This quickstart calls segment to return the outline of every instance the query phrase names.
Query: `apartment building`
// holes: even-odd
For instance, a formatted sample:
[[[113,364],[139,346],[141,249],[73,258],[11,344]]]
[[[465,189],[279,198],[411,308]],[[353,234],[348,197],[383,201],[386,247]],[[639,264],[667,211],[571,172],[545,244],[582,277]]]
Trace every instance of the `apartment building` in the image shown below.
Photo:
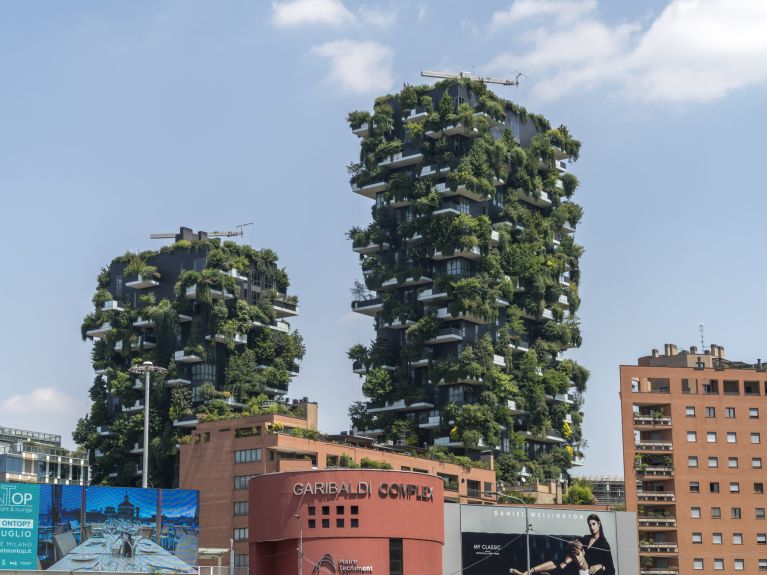
[[[369,401],[357,407],[353,423],[358,433],[406,444],[440,446],[476,457],[484,451],[526,453],[508,482],[530,473],[536,477],[535,461],[543,454],[551,454],[559,469],[553,477],[540,475],[540,480],[550,480],[580,462],[582,395],[589,372],[561,354],[581,342],[577,317],[580,248],[573,237],[582,209],[571,199],[579,181],[569,171],[568,160],[576,159],[581,145],[562,127],[553,130],[547,120],[495,95],[481,82],[466,74],[429,86],[406,86],[399,94],[377,98],[372,112],[359,111],[348,114],[352,132],[360,138],[360,162],[350,165],[352,192],[373,201],[371,224],[350,229],[349,236],[359,257],[365,286],[358,282],[351,310],[375,319],[376,339],[368,345],[355,345],[349,352],[354,371],[364,379],[363,390]],[[510,376],[519,386],[508,385]]]
[[[763,422],[767,416],[767,374],[760,361],[750,364],[726,359],[724,347],[712,344],[708,350],[679,350],[675,345],[667,344],[662,355],[657,349],[648,356],[639,358],[637,365],[620,366],[620,387],[623,433],[626,509],[637,512],[642,575],[662,575],[674,573],[704,573],[767,570],[767,504],[765,463],[767,459],[767,430]]]
[[[279,405],[269,403],[264,409],[277,411],[253,416],[199,422],[188,439],[180,447],[180,488],[200,490],[200,546],[208,548],[228,548],[230,538],[234,540],[236,567],[248,566],[248,483],[254,477],[281,472],[306,472],[329,469],[384,469],[413,472],[440,477],[444,483],[444,501],[483,504],[495,502],[496,477],[491,457],[468,465],[466,461],[453,462],[446,456],[433,460],[434,454],[422,449],[397,447],[376,443],[373,439],[346,434],[324,435],[317,432],[317,404],[305,400]],[[259,517],[258,521],[269,521],[268,517]]]
[[[71,451],[61,446],[61,435],[4,427],[0,427],[0,482],[26,482],[71,485],[87,485],[89,481],[88,453],[79,451]]]
[[[182,227],[178,234],[159,234],[174,242],[155,250],[126,254],[116,258],[98,274],[93,311],[83,319],[82,337],[93,341],[92,355],[95,378],[89,392],[93,402],[89,416],[81,420],[75,432],[76,441],[90,450],[94,482],[115,485],[136,485],[142,475],[144,391],[144,377],[131,373],[131,367],[148,360],[168,373],[153,375],[150,403],[160,422],[151,429],[151,438],[159,440],[153,452],[163,456],[150,458],[149,481],[151,486],[174,487],[178,473],[175,444],[196,424],[198,415],[213,413],[219,415],[247,410],[250,401],[260,397],[279,397],[287,393],[290,380],[297,375],[304,348],[301,337],[287,321],[300,313],[296,297],[288,295],[289,281],[274,252],[214,236],[236,236],[238,232],[198,232]]]

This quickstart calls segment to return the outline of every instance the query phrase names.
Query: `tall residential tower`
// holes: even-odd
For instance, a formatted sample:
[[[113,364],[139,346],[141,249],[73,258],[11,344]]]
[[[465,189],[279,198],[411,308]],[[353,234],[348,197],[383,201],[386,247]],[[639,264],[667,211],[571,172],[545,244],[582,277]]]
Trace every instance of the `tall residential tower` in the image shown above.
[[[583,210],[571,200],[579,181],[568,170],[568,159],[576,159],[581,145],[562,127],[552,130],[547,120],[496,96],[479,80],[445,80],[433,86],[407,86],[398,94],[377,98],[373,112],[353,112],[348,115],[352,130],[361,140],[360,161],[349,166],[353,192],[374,201],[371,224],[348,232],[359,256],[365,283],[357,282],[352,310],[375,318],[376,338],[370,345],[357,344],[348,351],[355,372],[364,377],[363,392],[369,400],[349,408],[356,433],[411,446],[436,446],[476,458],[488,449],[500,456],[499,475],[513,480],[527,473],[542,479],[556,478],[581,459],[581,395],[589,372],[561,353],[581,343],[577,317],[580,248],[572,237]]]

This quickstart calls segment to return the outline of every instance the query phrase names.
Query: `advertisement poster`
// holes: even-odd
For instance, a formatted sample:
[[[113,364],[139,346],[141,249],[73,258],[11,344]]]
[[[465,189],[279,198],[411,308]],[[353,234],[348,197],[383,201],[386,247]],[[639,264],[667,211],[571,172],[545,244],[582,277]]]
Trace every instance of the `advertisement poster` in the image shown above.
[[[40,486],[35,484],[24,484],[2,483],[0,487],[0,568],[7,570],[32,570],[37,569],[38,513],[39,509]]]
[[[598,574],[617,575],[617,532],[614,512],[549,508],[530,508],[529,510],[530,536],[530,566],[536,568],[535,573],[575,574],[598,566]],[[527,570],[527,551],[525,531],[525,509],[521,506],[461,506],[461,522],[462,566],[464,575],[491,575],[523,573]]]
[[[177,490],[5,483],[0,486],[0,569],[17,570],[150,572],[171,574],[196,573],[199,536],[199,491]]]

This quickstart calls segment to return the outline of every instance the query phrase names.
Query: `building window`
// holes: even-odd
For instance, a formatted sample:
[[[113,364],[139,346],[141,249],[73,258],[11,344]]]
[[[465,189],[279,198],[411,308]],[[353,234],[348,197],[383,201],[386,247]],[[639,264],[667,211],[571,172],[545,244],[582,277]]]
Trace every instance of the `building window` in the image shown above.
[[[700,518],[701,516],[701,512],[700,507],[691,507],[691,518]]]
[[[248,538],[248,528],[235,528],[233,531],[233,539],[236,541],[246,541]]]
[[[314,519],[309,519],[308,522],[308,527],[311,528],[316,528],[316,520]]]
[[[754,444],[759,444],[760,442],[760,433],[756,432],[752,433],[751,434],[751,443]]]
[[[742,533],[733,533],[733,544],[736,545],[742,545],[743,543],[743,538]]]
[[[242,476],[234,476],[234,489],[237,490],[243,489],[247,489],[249,480],[256,476],[254,475],[246,475]]]
[[[316,509],[314,506],[310,506],[309,508],[308,506],[308,515],[311,516],[315,516],[316,514]]]
[[[767,533],[757,533],[756,536],[756,540],[757,544],[763,545],[767,544]]]
[[[352,515],[358,515],[358,506],[354,505],[352,505],[350,511]]]
[[[766,571],[767,569],[767,559],[759,559],[758,562],[758,567],[760,571]]]
[[[711,468],[717,468],[718,466],[718,457],[714,456],[710,456],[709,458],[708,456],[708,467]]]
[[[699,483],[698,481],[691,481],[689,485],[690,492],[693,493],[698,493],[700,492],[700,488]]]
[[[715,416],[715,407],[707,407],[705,408],[706,412],[706,417],[709,418],[714,418]]]
[[[253,462],[261,460],[261,448],[251,449],[241,450],[235,451],[235,464]]]
[[[712,543],[715,544],[722,544],[723,540],[722,533],[713,533],[712,536]]]
[[[322,528],[329,528],[330,526],[330,520],[327,518],[323,518],[321,521]]]
[[[330,506],[322,506],[322,515],[329,515],[330,513]]]
[[[702,533],[698,532],[693,532],[692,535],[692,543],[697,544],[701,544],[702,542]]]
[[[738,468],[738,458],[736,457],[729,457],[728,460],[728,467],[731,468]]]
[[[719,482],[710,482],[710,492],[712,493],[716,493],[720,492],[720,487]]]
[[[389,571],[390,575],[403,575],[404,571],[403,562],[403,543],[402,539],[389,539]]]
[[[752,458],[752,468],[757,469],[761,469],[762,467],[762,458],[760,457],[756,457]]]
[[[730,482],[729,488],[730,492],[731,493],[739,493],[740,491],[739,486],[739,482]]]
[[[695,431],[688,431],[687,434],[687,442],[694,443],[697,441],[697,435]]]
[[[755,482],[753,485],[755,494],[764,494],[764,484],[761,482]]]
[[[359,525],[358,521],[360,521],[356,518],[352,518],[350,521],[350,526],[353,528],[357,528]]]
[[[339,515],[344,515],[345,511],[345,509],[343,505],[340,505],[336,506],[336,514]]]
[[[693,406],[686,406],[685,409],[685,415],[688,417],[694,417],[695,415],[695,407]]]
[[[697,456],[688,456],[688,467],[693,468],[697,468],[698,466],[698,460]]]
[[[714,564],[714,570],[724,570],[724,560],[721,558],[716,558],[713,560]]]
[[[236,554],[235,557],[235,566],[238,567],[249,567],[249,555],[247,554]]]
[[[764,520],[765,518],[765,509],[763,508],[755,508],[755,518],[759,520]]]
[[[743,559],[735,559],[734,562],[734,570],[739,571],[743,571],[744,569],[744,565],[745,563]]]
[[[755,407],[751,407],[750,409],[749,407],[749,418],[756,419],[760,418],[759,417],[759,408]]]
[[[693,559],[693,566],[695,570],[703,570],[704,568],[704,560],[701,558],[697,558]]]
[[[725,410],[725,414],[726,418],[735,418],[735,408],[733,407],[726,407]]]
[[[248,500],[243,502],[234,502],[234,516],[243,516],[248,515],[249,504]]]
[[[337,518],[336,521],[336,527],[339,528],[344,528],[344,519],[342,518]]]
[[[717,441],[716,432],[707,432],[706,439],[707,439],[707,443],[716,443]]]
[[[737,507],[732,507],[731,510],[731,518],[734,519],[741,519],[742,514],[741,513],[741,508]]]
[[[736,443],[737,441],[737,436],[736,432],[727,432],[727,443]]]
[[[711,510],[711,516],[713,519],[717,519],[721,518],[721,508],[719,507],[712,507]]]

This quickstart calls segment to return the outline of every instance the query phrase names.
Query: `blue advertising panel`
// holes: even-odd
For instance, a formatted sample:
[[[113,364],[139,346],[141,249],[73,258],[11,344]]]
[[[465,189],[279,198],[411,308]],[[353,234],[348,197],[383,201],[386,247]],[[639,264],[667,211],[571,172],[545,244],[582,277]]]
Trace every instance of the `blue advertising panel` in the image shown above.
[[[33,484],[16,484],[6,483],[0,485],[0,569],[9,570],[32,570],[37,569],[38,514],[39,508],[40,494],[39,485]]]
[[[0,568],[19,570],[148,572],[172,574],[193,573],[197,558],[199,537],[199,492],[191,490],[169,490],[91,486],[44,485],[0,483],[0,502],[7,500],[15,504],[8,506],[0,505],[0,521],[10,528],[0,527]],[[25,506],[16,505],[24,500]]]

